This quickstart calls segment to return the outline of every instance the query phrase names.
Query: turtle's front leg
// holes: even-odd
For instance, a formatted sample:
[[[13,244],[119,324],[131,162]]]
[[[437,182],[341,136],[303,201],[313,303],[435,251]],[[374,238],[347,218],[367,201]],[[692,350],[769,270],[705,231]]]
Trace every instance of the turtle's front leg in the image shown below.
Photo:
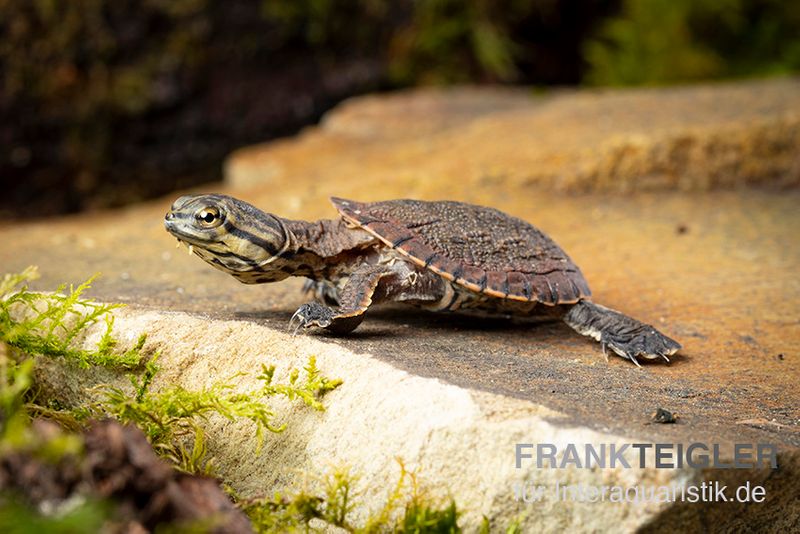
[[[355,329],[361,322],[367,309],[371,305],[380,281],[384,278],[394,274],[379,266],[370,266],[356,271],[352,274],[339,294],[339,305],[335,307],[329,307],[317,302],[304,303],[295,313],[290,320],[290,330],[296,321],[295,333],[299,328],[321,327],[336,333],[346,333]]]

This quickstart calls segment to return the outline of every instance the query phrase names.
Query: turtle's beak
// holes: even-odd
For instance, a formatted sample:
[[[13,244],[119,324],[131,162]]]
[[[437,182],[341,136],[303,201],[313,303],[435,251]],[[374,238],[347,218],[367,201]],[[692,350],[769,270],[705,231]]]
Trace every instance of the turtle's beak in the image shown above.
[[[186,219],[179,214],[171,210],[166,213],[164,220],[164,226],[167,232],[182,241],[198,243],[198,238],[191,233],[187,233]]]

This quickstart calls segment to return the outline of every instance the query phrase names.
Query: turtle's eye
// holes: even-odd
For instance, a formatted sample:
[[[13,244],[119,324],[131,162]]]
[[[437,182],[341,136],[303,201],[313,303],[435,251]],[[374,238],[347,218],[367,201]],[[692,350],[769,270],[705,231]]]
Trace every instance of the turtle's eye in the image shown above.
[[[206,227],[214,227],[221,223],[221,218],[219,210],[214,207],[206,207],[196,212],[195,217],[200,225]]]

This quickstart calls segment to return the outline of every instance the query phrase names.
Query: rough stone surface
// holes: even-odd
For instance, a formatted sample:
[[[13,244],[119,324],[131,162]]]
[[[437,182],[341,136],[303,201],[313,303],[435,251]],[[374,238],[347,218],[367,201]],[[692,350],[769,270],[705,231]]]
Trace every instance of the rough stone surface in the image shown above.
[[[451,196],[453,183],[464,189],[487,191],[510,186],[565,191],[704,190],[753,184],[800,185],[800,79],[779,80],[673,88],[614,91],[566,91],[538,95],[526,90],[461,89],[448,91],[424,89],[394,95],[356,98],[329,113],[320,128],[309,129],[299,140],[250,147],[235,153],[226,166],[226,178],[236,187],[264,184],[274,187],[289,187],[300,176],[314,177],[317,193],[347,196],[352,190],[368,200],[380,198],[380,186],[387,182],[397,184],[413,196]],[[349,187],[342,191],[341,179],[346,176]]]
[[[164,381],[197,387],[271,361],[284,373],[314,353],[327,374],[344,378],[344,385],[327,397],[328,412],[287,411],[292,424],[285,434],[271,437],[264,455],[253,457],[251,428],[217,421],[208,436],[223,476],[241,491],[260,492],[297,481],[296,469],[343,462],[366,474],[362,482],[378,500],[389,490],[396,455],[419,467],[437,492],[453,491],[473,525],[484,512],[500,519],[527,509],[529,526],[607,530],[609,524],[627,531],[646,525],[654,531],[670,529],[680,517],[694,525],[790,527],[798,523],[798,448],[800,444],[800,285],[795,274],[800,261],[800,191],[734,191],[567,195],[545,192],[488,171],[479,183],[467,172],[463,181],[441,165],[441,179],[433,180],[435,163],[449,159],[454,169],[482,151],[487,129],[457,150],[420,139],[432,132],[453,136],[493,122],[487,110],[503,107],[508,118],[533,113],[527,97],[512,92],[477,101],[467,93],[388,96],[387,110],[406,98],[412,120],[382,109],[380,97],[345,106],[344,111],[328,119],[327,126],[276,145],[257,157],[276,173],[269,180],[218,189],[290,218],[333,217],[327,193],[363,200],[398,197],[445,198],[488,204],[533,222],[554,238],[583,270],[597,301],[653,324],[686,347],[671,365],[648,365],[640,370],[618,358],[605,362],[598,346],[560,323],[521,324],[392,308],[373,311],[352,337],[334,338],[323,334],[290,338],[285,332],[290,315],[302,302],[299,279],[266,286],[244,286],[174,247],[160,220],[174,198],[108,213],[0,227],[0,264],[5,272],[38,263],[44,277],[33,287],[47,289],[65,281],[80,282],[96,271],[104,272],[91,292],[100,299],[130,302],[131,308],[121,313],[118,328],[131,343],[142,330],[150,331],[150,347],[163,350]],[[512,445],[518,442],[711,442],[729,448],[735,442],[773,442],[782,449],[781,468],[777,473],[742,471],[722,473],[681,470],[552,470],[515,472]],[[688,506],[555,503],[521,506],[513,501],[512,483],[525,477],[538,483],[678,482],[708,478],[766,480],[771,500],[757,507]],[[51,368],[50,382],[75,399],[83,398],[87,378]],[[725,87],[732,93],[796,94],[796,81]],[[784,105],[768,98],[764,106],[737,110],[751,119],[730,119],[743,128]],[[677,425],[650,424],[650,416],[659,407],[678,414]],[[613,93],[578,97],[598,102],[622,98]],[[586,151],[596,150],[591,137],[584,137]],[[508,135],[522,135],[529,127],[522,124]],[[388,112],[393,120],[371,120]],[[654,100],[658,90],[640,93]],[[665,90],[679,93],[712,89]],[[778,181],[796,180],[789,173]]]
[[[748,481],[768,487],[769,501],[754,512],[739,506],[739,516],[731,520],[723,506],[711,506],[711,515],[729,528],[768,526],[784,532],[797,526],[797,495],[800,488],[800,456],[795,448],[785,448],[778,459],[782,469],[776,475],[768,469],[731,472],[696,469],[548,469],[514,468],[514,452],[516,443],[603,444],[648,443],[655,432],[648,431],[644,417],[625,432],[612,433],[576,423],[570,413],[552,410],[538,403],[452,385],[440,380],[416,376],[375,358],[314,338],[300,338],[248,321],[209,320],[196,315],[128,310],[118,313],[117,326],[131,344],[138,332],[148,331],[150,349],[162,351],[155,388],[176,385],[197,389],[235,377],[237,387],[244,391],[258,387],[255,372],[263,362],[277,365],[276,381],[285,381],[291,368],[301,368],[313,355],[324,374],[343,379],[343,385],[325,396],[326,411],[321,413],[277,402],[278,424],[288,423],[285,433],[268,436],[261,454],[257,454],[252,425],[211,417],[205,434],[219,474],[243,496],[255,496],[308,483],[333,466],[347,465],[359,476],[354,492],[370,497],[359,502],[358,515],[379,509],[399,477],[398,458],[418,474],[424,491],[436,499],[456,498],[463,515],[461,524],[470,532],[486,514],[498,526],[527,511],[525,526],[551,532],[567,528],[589,531],[607,530],[610,525],[624,532],[643,527],[656,532],[682,525],[708,526],[708,518],[696,506],[647,503],[626,506],[617,503],[559,502],[551,495],[557,485],[644,487],[678,486],[716,480],[733,488]],[[106,382],[125,384],[124,378],[101,368],[80,373],[62,364],[46,363],[39,375],[46,394],[49,390],[70,403],[86,402],[91,385]],[[549,492],[542,502],[522,503],[515,500],[515,485],[544,485]],[[698,439],[677,426],[655,440],[663,442],[688,442]],[[624,458],[635,467],[639,454],[630,449]],[[87,338],[88,345],[97,341],[101,328],[96,328]],[[729,444],[720,436],[708,442]],[[653,453],[648,454],[649,465],[653,465]]]

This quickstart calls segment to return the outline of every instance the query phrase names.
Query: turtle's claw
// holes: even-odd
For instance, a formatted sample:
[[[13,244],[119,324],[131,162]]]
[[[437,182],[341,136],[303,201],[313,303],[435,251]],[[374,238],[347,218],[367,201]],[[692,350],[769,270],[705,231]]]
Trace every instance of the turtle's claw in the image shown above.
[[[301,309],[298,309],[292,316],[288,324],[288,330],[292,332],[292,336],[295,337],[299,329],[302,325],[304,320],[303,316],[301,314]],[[298,319],[298,324],[292,330],[292,327],[296,319]]]
[[[323,328],[330,326],[333,316],[332,310],[316,302],[313,302],[304,304],[298,308],[289,321],[289,329],[291,330],[296,319],[299,322],[292,332],[295,336],[300,328],[320,327]]]
[[[603,336],[603,340],[601,342],[606,359],[608,362],[608,355],[606,351],[606,347],[610,348],[615,353],[620,356],[633,362],[637,367],[641,368],[641,364],[637,361],[637,356],[641,355],[650,360],[649,356],[638,350],[630,343],[625,343],[610,336]]]
[[[606,355],[606,347],[610,348],[613,352],[641,367],[636,357],[642,357],[647,360],[654,360],[662,358],[668,363],[670,362],[668,355],[673,354],[681,347],[678,343],[653,329],[649,328],[643,332],[638,332],[628,336],[615,335],[606,333],[601,334],[601,344]]]

